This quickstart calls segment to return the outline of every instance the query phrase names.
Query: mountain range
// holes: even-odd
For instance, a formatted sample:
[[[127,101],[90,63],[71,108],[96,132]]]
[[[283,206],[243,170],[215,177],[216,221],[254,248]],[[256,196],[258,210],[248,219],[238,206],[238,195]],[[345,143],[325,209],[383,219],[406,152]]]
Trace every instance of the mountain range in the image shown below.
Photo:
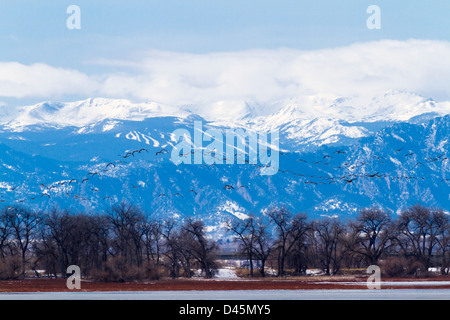
[[[215,230],[230,217],[244,218],[251,213],[260,214],[271,207],[283,205],[313,217],[329,216],[352,217],[363,207],[377,205],[396,213],[410,205],[420,203],[450,210],[450,169],[449,165],[450,115],[450,102],[438,102],[412,93],[391,91],[368,97],[339,97],[326,95],[285,99],[267,105],[253,101],[224,101],[201,105],[168,106],[153,102],[136,103],[125,100],[95,98],[73,102],[44,102],[0,112],[0,136],[1,162],[0,201],[11,206],[22,204],[37,209],[46,209],[55,206],[90,212],[105,210],[113,203],[129,201],[156,215],[177,217],[196,216],[204,219],[211,230]],[[173,134],[178,128],[193,132],[193,121],[202,121],[204,130],[212,128],[222,132],[237,128],[257,132],[279,131],[279,167],[276,175],[263,175],[259,164],[173,164],[170,153],[176,143]]]

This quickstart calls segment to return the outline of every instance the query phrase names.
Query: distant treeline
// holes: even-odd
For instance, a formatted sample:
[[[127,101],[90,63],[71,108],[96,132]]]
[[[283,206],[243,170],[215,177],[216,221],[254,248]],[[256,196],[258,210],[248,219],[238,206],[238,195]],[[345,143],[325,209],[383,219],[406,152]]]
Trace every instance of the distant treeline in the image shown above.
[[[202,221],[188,218],[182,220],[154,218],[131,204],[121,203],[104,212],[96,214],[75,213],[55,208],[47,212],[36,212],[23,207],[4,207],[0,213],[0,279],[15,279],[32,276],[66,277],[68,265],[79,265],[83,277],[104,281],[154,280],[163,277],[192,277],[198,269],[206,278],[213,277],[220,265],[218,258],[219,244],[223,239],[210,239]],[[411,275],[427,272],[430,267],[440,268],[441,272],[447,274],[450,266],[450,220],[443,210],[416,205],[393,217],[389,212],[374,207],[361,210],[354,218],[343,221],[338,218],[325,218],[310,220],[305,213],[293,213],[285,208],[272,209],[259,216],[251,216],[245,220],[231,219],[226,223],[227,233],[238,250],[239,258],[246,260],[249,276],[266,276],[268,268],[275,269],[278,276],[306,274],[307,269],[318,268],[331,275],[350,268],[366,268],[370,265],[379,265],[383,274],[388,276]]]
[[[376,207],[363,209],[354,218],[343,221],[338,218],[325,218],[309,221],[306,214],[293,214],[285,208],[270,210],[264,215],[243,220],[229,222],[228,228],[239,244],[242,254],[249,260],[250,276],[254,275],[254,265],[258,266],[258,274],[264,277],[266,270],[266,262],[270,260],[276,267],[278,276],[289,274],[300,275],[306,274],[307,269],[318,268],[328,275],[338,274],[342,269],[366,268],[370,265],[378,265],[386,276],[415,275],[428,272],[430,267],[436,267],[443,274],[448,274],[450,263],[450,220],[442,209],[430,208],[419,205],[414,205],[393,218],[389,212]]]
[[[177,277],[181,276],[192,277],[194,270],[201,269],[206,277],[212,277],[217,266],[215,253],[217,249],[216,243],[206,237],[204,224],[200,221],[187,219],[181,224],[172,219],[162,220],[153,219],[133,205],[122,203],[112,207],[108,212],[95,214],[75,213],[65,210],[53,209],[48,212],[34,212],[22,207],[4,207],[0,214],[0,279],[10,279],[31,276],[41,277],[43,270],[46,277],[66,277],[68,265],[79,265],[83,277],[91,278],[103,281],[126,281],[150,279],[157,279],[163,276]]]

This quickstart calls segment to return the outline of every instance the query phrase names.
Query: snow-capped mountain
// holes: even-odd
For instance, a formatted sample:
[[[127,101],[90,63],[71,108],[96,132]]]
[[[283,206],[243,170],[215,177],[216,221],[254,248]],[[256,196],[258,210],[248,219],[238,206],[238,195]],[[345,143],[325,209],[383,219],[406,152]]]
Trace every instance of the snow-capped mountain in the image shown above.
[[[107,120],[129,120],[138,121],[153,117],[161,117],[175,115],[182,116],[187,114],[187,112],[183,112],[181,108],[158,104],[154,102],[134,104],[127,100],[117,99],[109,99],[97,98],[80,101],[63,103],[59,102],[45,102],[34,105],[19,108],[16,112],[16,117],[2,123],[5,127],[11,130],[23,130],[27,127],[39,125],[44,126],[51,126],[59,128],[66,127],[83,127]]]
[[[409,93],[389,92],[372,98],[319,96],[290,99],[263,106],[252,102],[221,102],[208,106],[166,106],[151,102],[139,104],[124,100],[94,99],[67,103],[47,102],[21,108],[1,121],[0,145],[2,152],[0,201],[10,205],[21,204],[37,208],[47,208],[55,205],[71,207],[75,210],[104,210],[112,203],[125,200],[135,203],[153,214],[180,216],[197,215],[205,219],[213,229],[230,217],[244,218],[251,213],[257,214],[272,206],[284,204],[296,211],[304,211],[313,216],[350,216],[365,206],[377,204],[394,211],[419,202],[450,210],[450,169],[449,165],[450,103],[438,102]],[[258,132],[278,130],[280,134],[280,171],[273,176],[261,175],[261,166],[249,164],[185,164],[175,165],[170,159],[170,152],[177,141],[172,137],[175,130],[184,129],[192,133],[194,120],[203,122],[204,129],[213,128],[223,131],[229,128],[241,128]]]
[[[259,132],[278,130],[282,136],[280,143],[290,151],[304,151],[322,145],[348,143],[357,139],[369,136],[387,125],[398,122],[420,122],[450,113],[450,102],[436,102],[431,99],[410,93],[390,91],[370,97],[361,96],[341,97],[323,95],[286,99],[263,105],[253,101],[220,101],[213,104],[181,106],[169,106],[153,102],[135,103],[122,99],[108,99],[98,98],[66,103],[56,102],[45,102],[34,105],[16,108],[15,113],[10,112],[0,119],[0,125],[8,132],[24,132],[40,128],[77,128],[79,134],[89,132],[94,126],[97,131],[100,123],[103,131],[109,131],[120,121],[142,121],[146,119],[176,117],[179,121],[198,116],[212,126],[222,128],[243,128]]]
[[[0,113],[0,123],[12,129],[35,125],[51,125],[57,127],[75,126],[80,127],[106,120],[133,120],[137,121],[152,117],[161,117],[170,116],[185,117],[192,114],[196,114],[210,122],[221,126],[233,124],[241,126],[250,125],[263,129],[280,127],[292,120],[311,120],[319,118],[329,119],[351,123],[364,122],[387,122],[406,121],[417,116],[426,114],[435,115],[446,115],[450,109],[450,102],[436,102],[431,99],[407,92],[390,91],[370,97],[364,96],[356,96],[342,97],[327,95],[306,96],[275,101],[271,103],[261,104],[255,101],[244,101],[234,100],[203,104],[179,106],[164,105],[154,102],[135,103],[124,99],[116,99],[94,98],[73,102],[45,102],[34,105],[15,108],[15,113],[5,111]]]

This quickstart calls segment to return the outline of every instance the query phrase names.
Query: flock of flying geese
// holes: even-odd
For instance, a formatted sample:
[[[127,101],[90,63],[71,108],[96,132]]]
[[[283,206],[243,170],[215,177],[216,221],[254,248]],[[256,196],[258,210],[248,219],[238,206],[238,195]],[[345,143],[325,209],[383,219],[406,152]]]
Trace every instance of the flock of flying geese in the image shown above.
[[[126,162],[119,160],[115,162],[111,162],[107,163],[103,170],[97,171],[88,172],[83,178],[79,180],[74,178],[67,180],[57,182],[51,185],[47,185],[43,183],[39,185],[42,192],[40,194],[34,195],[29,198],[30,200],[43,199],[50,199],[51,197],[50,191],[59,187],[66,185],[78,184],[82,185],[93,179],[96,175],[99,177],[106,172],[116,167],[116,164],[121,164]],[[131,157],[134,157],[136,153],[139,154],[144,151],[148,153],[149,152],[146,148],[143,148],[127,152],[123,155],[118,155],[124,159]],[[75,200],[76,199],[85,201],[90,200],[77,194],[73,195],[69,193],[64,193],[68,196],[72,196]],[[15,201],[23,204],[27,199],[23,198],[21,199]],[[106,196],[101,199],[106,200],[113,200],[113,198],[109,196]],[[97,192],[100,190],[96,187],[92,187],[90,191]],[[14,186],[8,190],[15,191],[18,186]],[[139,187],[132,184],[132,187],[135,189]],[[5,199],[0,199],[0,202],[5,202]],[[160,151],[157,154],[165,153],[166,152]],[[168,150],[162,149],[166,151]]]
[[[403,179],[412,180],[418,179],[424,181],[427,177],[410,176],[394,176],[378,172],[361,174],[353,173],[355,169],[364,167],[367,163],[363,161],[357,165],[347,162],[333,168],[336,169],[346,170],[350,173],[337,176],[329,176],[306,175],[290,170],[283,170],[279,169],[279,172],[294,175],[301,178],[305,184],[314,186],[324,184],[331,184],[341,182],[346,184],[351,184],[358,179],[363,178],[389,178],[395,180]],[[80,181],[74,178],[65,181],[61,181],[51,185],[40,184],[41,193],[30,197],[31,201],[40,198],[51,198],[50,191],[64,185],[78,184],[82,185],[93,179],[96,176],[100,176],[118,164],[127,163],[121,160],[107,163],[104,169],[87,173]],[[314,167],[319,170],[321,170],[320,166],[328,166],[332,164],[332,159],[347,152],[343,150],[337,150],[332,153],[321,156],[321,158],[314,160],[297,159],[297,161]],[[425,166],[426,163],[442,162],[450,159],[444,154],[423,160],[422,162],[416,162],[413,167]],[[219,156],[218,153],[208,152],[201,150],[194,150],[182,155],[186,157],[198,151],[201,151],[220,161],[227,161],[224,155]],[[149,153],[148,149],[142,148],[133,151],[129,151],[124,154],[119,155],[122,159],[127,159],[143,152]],[[241,188],[249,188],[249,185],[237,185],[225,184],[222,189],[225,190],[237,190]],[[172,196],[184,198],[183,194],[177,192],[172,194],[162,193],[156,197],[161,198]],[[66,195],[83,201],[90,200],[77,194],[66,193]],[[155,156],[161,156],[168,153],[168,150],[163,148],[155,153]],[[386,159],[380,156],[373,156],[373,158],[383,164]],[[406,159],[414,156],[414,152],[409,152],[401,155]],[[245,157],[245,153],[234,154],[235,158],[241,156]],[[104,196],[103,201],[114,199],[109,196]],[[99,192],[99,188],[91,187],[92,192]],[[197,193],[193,188],[187,192],[197,195]],[[400,155],[403,148],[393,150]],[[131,184],[133,190],[142,186]],[[216,163],[202,165],[211,167],[216,166]],[[28,199],[21,199],[15,201],[22,203]],[[440,181],[450,182],[450,179],[444,178]],[[252,164],[260,168],[266,165]],[[16,190],[17,186],[10,188],[11,191]],[[280,152],[280,157],[288,153]],[[245,163],[249,164],[249,160],[244,160]],[[6,202],[3,198],[0,202]]]
[[[409,180],[425,180],[428,178],[421,176],[409,176],[411,175],[396,176],[378,172],[358,174],[359,173],[352,173],[359,168],[365,168],[365,165],[373,162],[365,160],[368,162],[362,162],[358,164],[353,164],[349,162],[344,163],[334,168],[335,169],[346,170],[350,173],[337,176],[306,176],[303,174],[297,173],[290,170],[279,170],[279,172],[288,173],[310,180],[304,180],[305,184],[317,185],[322,184],[332,184],[341,181],[345,183],[345,185],[350,184],[361,178],[385,178],[393,180],[398,180],[402,179]],[[309,163],[319,169],[319,165],[330,166],[333,156],[329,155],[324,155],[320,160],[308,161],[301,159],[296,160],[305,164]],[[426,159],[421,162],[416,162],[414,165],[415,168],[421,166],[425,167],[425,163],[432,163],[440,161],[446,161],[449,159],[445,153],[438,156]],[[385,157],[373,155],[373,159],[378,161],[381,165],[386,161]],[[401,155],[406,159],[415,155],[415,152],[409,152]],[[339,150],[332,152],[335,154],[345,154],[345,150]],[[393,150],[399,154],[404,149],[402,148]],[[440,181],[450,182],[450,179],[444,178]]]

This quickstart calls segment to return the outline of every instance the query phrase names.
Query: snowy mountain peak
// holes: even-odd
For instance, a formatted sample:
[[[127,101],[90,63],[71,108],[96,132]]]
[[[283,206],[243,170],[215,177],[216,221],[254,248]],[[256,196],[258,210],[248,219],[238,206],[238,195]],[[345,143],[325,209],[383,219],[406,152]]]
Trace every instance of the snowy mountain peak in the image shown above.
[[[274,119],[284,119],[286,118],[310,120],[316,118],[325,118],[350,122],[405,121],[422,114],[427,113],[435,113],[439,115],[445,115],[450,113],[450,102],[444,102],[438,103],[431,99],[407,92],[395,91],[390,91],[370,96],[355,96],[341,97],[330,95],[323,95],[293,98],[279,101],[277,111],[270,117]]]
[[[4,127],[17,131],[22,130],[28,126],[38,125],[56,127],[63,127],[70,126],[83,127],[107,120],[124,120],[141,121],[148,118],[173,116],[179,118],[185,118],[194,114],[218,126],[234,127],[238,126],[249,127],[255,130],[265,130],[278,129],[288,126],[298,126],[319,119],[326,119],[327,127],[332,123],[341,122],[352,123],[395,122],[413,120],[417,121],[424,114],[439,116],[450,114],[450,102],[438,102],[412,93],[395,91],[389,91],[371,96],[356,96],[342,97],[331,95],[320,95],[296,97],[263,104],[248,100],[228,100],[185,106],[174,106],[164,105],[154,102],[135,103],[122,99],[93,98],[72,102],[45,102],[34,105],[19,108],[15,117],[5,117],[1,123]]]
[[[85,126],[106,120],[130,120],[139,121],[148,118],[162,116],[169,116],[173,115],[184,116],[188,114],[181,109],[168,106],[164,106],[157,103],[151,102],[135,104],[127,100],[121,99],[92,98],[80,101],[60,103],[61,102],[46,102],[20,108],[15,118],[9,121],[3,123],[7,128],[20,130],[20,129],[28,126],[37,125],[60,127],[72,126],[81,127]]]

